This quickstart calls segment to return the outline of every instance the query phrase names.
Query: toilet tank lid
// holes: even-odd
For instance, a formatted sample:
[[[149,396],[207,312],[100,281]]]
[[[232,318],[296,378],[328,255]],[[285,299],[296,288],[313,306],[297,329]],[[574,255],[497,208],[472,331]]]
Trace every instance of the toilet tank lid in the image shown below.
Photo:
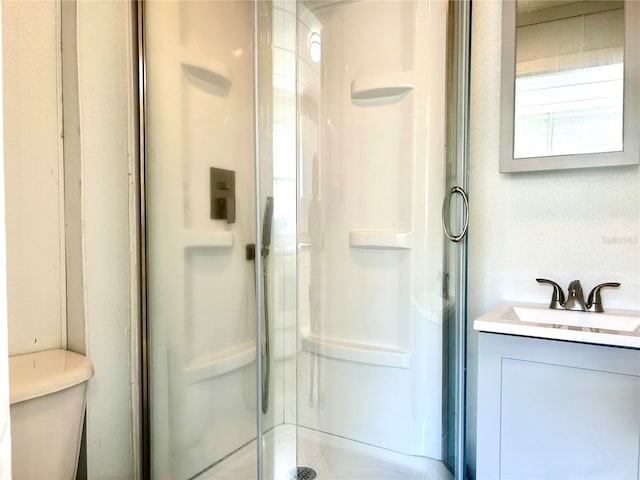
[[[88,380],[93,374],[93,367],[89,359],[82,355],[61,349],[50,350],[13,356],[9,356],[10,398],[10,405],[66,389]]]

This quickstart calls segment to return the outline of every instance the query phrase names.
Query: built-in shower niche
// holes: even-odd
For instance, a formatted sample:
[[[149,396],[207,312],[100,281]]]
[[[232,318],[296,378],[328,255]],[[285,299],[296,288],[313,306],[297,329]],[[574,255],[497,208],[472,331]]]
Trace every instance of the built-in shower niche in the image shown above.
[[[410,91],[392,103],[365,107],[354,105],[349,98],[339,97],[340,107],[331,104],[326,108],[345,109],[349,121],[343,121],[338,132],[332,132],[323,145],[334,154],[321,157],[324,166],[321,178],[324,197],[321,203],[324,218],[331,219],[323,224],[323,232],[309,232],[312,238],[323,238],[323,250],[312,251],[311,263],[322,263],[322,274],[312,271],[312,287],[322,299],[322,318],[310,332],[317,337],[409,352],[411,345],[409,306],[414,258],[411,249],[411,233],[414,227],[414,196],[413,179],[415,151],[414,126],[415,95]],[[349,83],[343,82],[344,88],[349,88]]]
[[[190,233],[183,237],[184,261],[184,319],[174,324],[174,331],[170,334],[167,362],[169,370],[168,397],[170,415],[171,469],[176,478],[189,478],[225,457],[255,437],[256,359],[255,333],[252,321],[254,317],[253,267],[228,240],[234,238],[221,232],[202,232],[197,234]],[[218,244],[212,243],[211,238],[218,240]]]
[[[411,92],[398,101],[390,104],[365,107],[351,105],[349,109],[350,122],[343,123],[342,142],[339,159],[342,164],[339,168],[343,173],[339,192],[335,192],[342,197],[345,209],[345,220],[350,231],[394,231],[407,232],[411,230],[413,219],[413,193],[412,184],[415,150],[414,125],[415,97]]]
[[[336,352],[327,351],[327,346],[310,341],[304,348],[304,352],[299,357],[299,371],[303,372],[306,378],[312,377],[312,384],[306,381],[300,384],[298,391],[299,400],[298,423],[308,428],[407,454],[424,455],[424,450],[415,448],[411,434],[412,422],[424,420],[415,416],[412,398],[412,374],[406,366],[384,365],[382,363],[401,364],[405,359],[400,356],[377,357],[356,347],[351,351],[340,352],[335,358],[328,356]]]
[[[169,419],[171,467],[174,478],[190,478],[229,455],[256,436],[255,413],[255,344],[238,346],[234,351],[222,352],[216,357],[192,360],[189,356],[172,349],[169,353],[170,376],[168,406],[172,413]]]
[[[241,249],[207,247],[185,248],[185,275],[184,282],[185,296],[184,339],[191,357],[197,363],[202,363],[199,359],[219,356],[223,352],[235,352],[238,347],[254,341],[255,333],[253,323],[254,299],[253,264],[245,260],[243,256],[238,254]]]
[[[244,119],[238,119],[235,111],[241,109],[241,102],[237,99],[238,93],[226,85],[217,82],[224,80],[212,72],[192,65],[181,64],[182,68],[182,143],[181,150],[183,207],[184,211],[183,223],[185,232],[201,232],[212,231],[231,232],[231,227],[225,223],[212,219],[210,213],[211,184],[209,180],[212,167],[236,172],[236,200],[238,220],[246,224],[250,221],[252,176],[250,158],[251,152],[245,142],[234,142],[233,139],[242,137],[240,133],[245,126]]]
[[[301,351],[298,357],[298,400],[297,421],[299,425],[403,454],[441,459],[442,453],[441,434],[442,430],[441,375],[442,363],[439,349],[433,344],[441,339],[438,323],[419,322],[415,334],[416,343],[422,343],[410,352],[379,347],[369,344],[358,344],[311,336],[303,337]]]
[[[211,219],[209,213],[210,184],[208,180],[210,167],[235,171],[237,217],[244,234],[249,234],[253,212],[253,147],[249,132],[252,132],[252,119],[253,77],[250,50],[252,8],[247,2],[178,2],[179,45],[175,47],[176,67],[180,75],[179,104],[180,149],[179,158],[173,159],[182,165],[183,226],[184,230],[232,230],[229,226]]]

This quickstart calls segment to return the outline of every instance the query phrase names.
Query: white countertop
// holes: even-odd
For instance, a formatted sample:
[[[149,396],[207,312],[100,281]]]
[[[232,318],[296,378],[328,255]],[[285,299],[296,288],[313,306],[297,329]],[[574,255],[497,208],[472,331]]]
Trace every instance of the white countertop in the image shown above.
[[[604,328],[589,328],[577,326],[558,325],[546,323],[526,322],[519,319],[513,307],[522,307],[530,309],[541,309],[541,316],[548,308],[548,304],[542,304],[519,302],[503,302],[474,321],[473,328],[478,331],[550,339],[633,348],[640,349],[640,326],[632,331],[625,331],[611,330]],[[640,317],[640,312],[619,310],[605,310],[607,315],[634,317]],[[600,315],[596,313],[584,313],[585,316]],[[575,312],[566,312],[570,315]]]

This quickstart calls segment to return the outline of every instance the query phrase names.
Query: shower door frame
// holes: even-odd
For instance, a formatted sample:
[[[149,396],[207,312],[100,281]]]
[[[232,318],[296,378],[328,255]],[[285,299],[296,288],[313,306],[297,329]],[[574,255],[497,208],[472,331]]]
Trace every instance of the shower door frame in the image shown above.
[[[466,480],[466,409],[467,323],[467,255],[468,249],[467,232],[469,216],[468,203],[466,195],[469,190],[469,116],[471,29],[471,0],[449,0],[447,19],[447,125],[446,129],[447,143],[446,156],[447,170],[446,189],[463,195],[465,202],[463,209],[458,211],[453,219],[461,233],[454,239],[447,231],[443,209],[443,226],[445,237],[451,241],[445,241],[444,256],[444,269],[446,273],[448,263],[453,265],[455,274],[453,291],[455,296],[453,338],[454,352],[452,360],[454,367],[454,386],[456,393],[453,407],[454,423],[453,467],[455,480]],[[445,281],[443,292],[448,288]]]
[[[139,185],[139,203],[140,317],[139,357],[131,359],[140,365],[139,416],[134,410],[133,419],[140,427],[138,441],[134,439],[134,447],[138,443],[140,452],[138,465],[142,479],[151,479],[151,461],[150,442],[151,438],[149,388],[147,292],[146,171],[146,70],[144,16],[145,0],[136,0],[134,9],[137,27],[138,85]],[[447,20],[448,24],[447,69],[450,76],[452,67],[457,74],[448,85],[453,85],[447,93],[447,143],[447,161],[451,161],[450,152],[454,151],[456,165],[454,182],[468,191],[469,164],[468,137],[471,0],[448,0]],[[466,476],[465,434],[466,370],[466,334],[467,242],[465,237],[453,253],[456,271],[455,288],[456,297],[455,310],[455,368],[456,408],[458,412],[454,422],[455,438],[455,480],[463,480]],[[258,37],[258,0],[252,0],[253,8],[253,106],[254,162],[255,226],[256,244],[261,245],[259,140]],[[262,398],[261,366],[262,360],[262,344],[256,341],[256,405],[257,479],[262,480],[262,415],[259,408]],[[262,338],[262,320],[264,311],[262,275],[256,274],[256,339]],[[262,258],[257,254],[254,267],[257,273],[262,271]],[[456,220],[460,226],[465,222],[465,213],[459,212]],[[448,254],[449,248],[445,248],[445,261]]]
[[[151,479],[150,446],[149,383],[148,352],[147,307],[147,254],[146,247],[147,243],[146,228],[146,136],[145,132],[146,124],[146,65],[144,19],[144,0],[135,0],[136,6],[136,11],[138,62],[138,95],[139,173],[139,190],[140,226],[139,230],[140,268],[140,337],[139,341],[141,358],[140,365],[140,417],[139,421],[140,429],[140,470],[142,479],[147,480]]]
[[[140,358],[132,358],[132,362],[139,362],[140,367],[139,418],[134,414],[133,419],[140,429],[138,440],[134,439],[133,445],[139,444],[140,455],[138,463],[140,477],[144,480],[151,480],[151,459],[150,378],[149,355],[148,306],[147,286],[148,282],[147,248],[146,153],[146,60],[144,23],[145,19],[145,0],[133,0],[132,8],[134,13],[137,39],[138,75],[138,136],[139,176],[138,180],[139,226],[140,292],[140,338],[138,339]],[[253,120],[252,125],[254,156],[254,194],[256,213],[254,217],[256,246],[262,244],[262,237],[260,210],[259,114],[259,51],[259,0],[250,0],[252,4],[253,19],[252,56],[253,73],[252,86],[253,95],[252,110]],[[263,388],[262,383],[262,343],[256,340],[256,412],[257,480],[262,480],[262,446],[263,440],[261,404]],[[254,261],[256,297],[256,316],[255,321],[256,339],[261,339],[263,334],[264,302],[264,287],[262,275],[258,274],[262,269],[263,260],[261,255],[256,255]]]

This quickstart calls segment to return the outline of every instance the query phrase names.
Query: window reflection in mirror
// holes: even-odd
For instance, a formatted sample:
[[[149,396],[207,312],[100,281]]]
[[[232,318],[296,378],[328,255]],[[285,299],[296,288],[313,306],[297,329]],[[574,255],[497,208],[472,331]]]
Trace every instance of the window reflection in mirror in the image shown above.
[[[616,0],[596,1],[517,0],[515,105],[513,158],[525,158],[603,152],[614,152],[623,150],[624,3]]]

